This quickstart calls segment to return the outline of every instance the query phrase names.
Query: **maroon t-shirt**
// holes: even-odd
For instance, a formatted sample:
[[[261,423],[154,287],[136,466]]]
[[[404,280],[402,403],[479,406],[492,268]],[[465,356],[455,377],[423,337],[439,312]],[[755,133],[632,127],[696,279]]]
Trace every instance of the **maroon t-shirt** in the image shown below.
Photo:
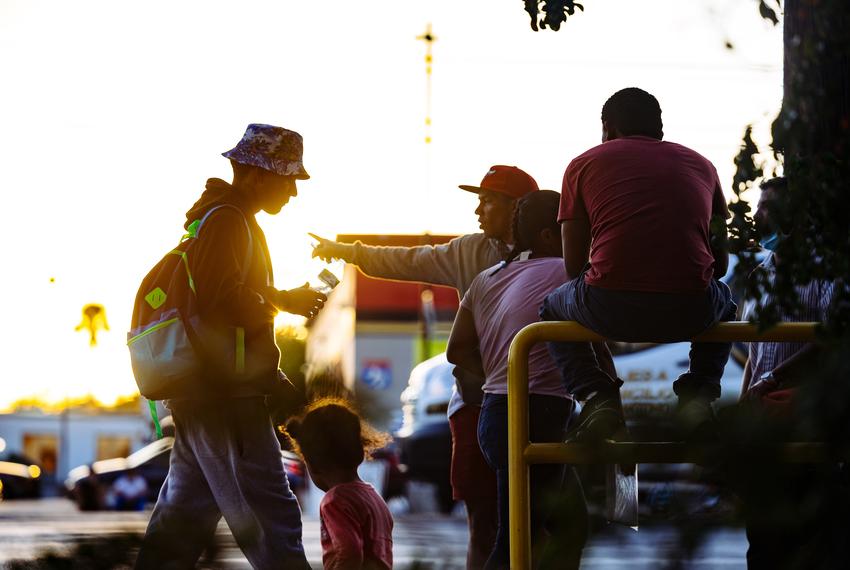
[[[591,230],[591,268],[585,276],[586,284],[603,288],[651,292],[688,292],[705,290],[713,274],[714,258],[710,248],[709,226],[712,215],[722,216],[725,220],[729,215],[716,170],[708,160],[696,152],[678,144],[641,136],[630,136],[609,141],[590,149],[572,161],[564,174],[558,221],[588,218]]]

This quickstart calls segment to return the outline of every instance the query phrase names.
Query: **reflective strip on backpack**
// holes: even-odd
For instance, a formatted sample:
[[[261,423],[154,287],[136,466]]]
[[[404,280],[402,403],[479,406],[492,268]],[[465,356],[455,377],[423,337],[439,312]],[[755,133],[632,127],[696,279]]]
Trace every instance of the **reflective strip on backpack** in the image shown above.
[[[180,319],[177,317],[159,323],[149,328],[143,332],[127,340],[127,344],[128,346],[132,344],[141,338],[157,330],[172,324]]]
[[[148,400],[149,407],[152,419],[154,423],[157,439],[162,439],[163,436],[162,431],[161,424],[159,420],[157,411],[155,401],[151,400]]]
[[[245,368],[245,331],[243,327],[236,327],[236,336],[235,359],[235,370],[237,374],[244,374]]]
[[[180,256],[185,266],[185,268],[188,278],[189,286],[193,293],[196,293],[194,282],[191,274],[189,266],[188,258],[187,253],[180,250],[174,250],[168,253]]]

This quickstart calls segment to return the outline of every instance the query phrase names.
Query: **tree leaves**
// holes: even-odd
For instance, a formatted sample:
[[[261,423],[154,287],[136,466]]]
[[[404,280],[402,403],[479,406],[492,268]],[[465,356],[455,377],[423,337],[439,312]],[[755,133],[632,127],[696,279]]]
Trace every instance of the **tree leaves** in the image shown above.
[[[759,0],[759,5],[758,7],[759,13],[763,18],[771,21],[776,26],[779,22],[776,10],[772,7],[768,6],[765,0]],[[776,8],[779,9],[780,7],[779,0],[776,0]]]
[[[524,0],[525,10],[529,15],[531,27],[535,32],[539,30],[539,27],[544,29],[548,28],[554,31],[558,31],[562,23],[566,22],[568,16],[574,15],[577,9],[583,11],[584,9],[583,5],[570,0]],[[543,18],[538,19],[542,12]]]

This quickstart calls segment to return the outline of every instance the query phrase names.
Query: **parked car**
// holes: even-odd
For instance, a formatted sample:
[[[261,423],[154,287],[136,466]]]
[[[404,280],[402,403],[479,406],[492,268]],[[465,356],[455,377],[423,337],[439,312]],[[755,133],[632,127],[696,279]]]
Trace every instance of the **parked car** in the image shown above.
[[[400,461],[408,478],[436,484],[439,506],[444,511],[449,512],[453,506],[452,492],[449,477],[452,448],[450,428],[447,419],[447,410],[454,383],[452,372],[454,366],[446,360],[446,354],[442,353],[419,364],[411,371],[407,388],[401,393],[402,413],[402,425],[395,435],[400,451]]]
[[[670,438],[669,427],[670,414],[678,399],[673,391],[673,383],[679,375],[688,371],[690,343],[660,344],[649,344],[613,343],[614,361],[618,375],[624,382],[620,390],[625,414],[633,436],[645,440],[661,441]],[[739,397],[746,353],[743,347],[735,347],[721,378],[721,398],[716,405],[722,406],[734,403]]]
[[[93,510],[90,499],[91,493],[85,487],[90,480],[89,476],[94,475],[96,481],[106,496],[98,508],[108,508],[110,503],[107,491],[117,478],[131,469],[135,469],[148,483],[148,502],[154,504],[167,475],[171,451],[174,444],[174,436],[165,436],[154,441],[127,457],[108,459],[95,462],[91,465],[81,465],[71,470],[65,481],[65,488],[67,496],[76,502],[82,510]],[[302,461],[295,453],[281,449],[281,460],[293,491],[297,493],[305,483],[305,468]]]
[[[409,383],[401,396],[403,415],[402,427],[394,434],[400,449],[400,460],[408,478],[435,484],[440,508],[448,513],[453,505],[449,476],[451,456],[451,436],[446,413],[454,381],[452,373],[453,365],[447,362],[444,353],[418,364],[411,372]],[[672,383],[688,366],[689,343],[670,344],[615,344],[615,366],[624,383],[621,389],[624,410],[632,437],[646,441],[668,441],[675,438],[671,431],[671,412],[677,399],[672,390]],[[642,505],[659,514],[673,505],[694,510],[725,509],[725,505],[718,504],[717,489],[711,485],[702,484],[700,469],[692,465],[647,465],[640,466],[639,489]],[[720,405],[732,403],[738,396],[746,356],[745,347],[736,347],[725,369],[721,382],[723,394]],[[580,470],[592,510],[600,511],[604,501],[604,472],[602,466],[586,466]]]
[[[27,461],[25,457],[12,455],[0,462],[0,500],[39,498],[41,494],[41,468],[37,465]]]
[[[673,412],[677,399],[671,386],[677,377],[688,369],[690,343],[669,344],[638,344],[612,343],[617,374],[625,382],[620,390],[630,438],[637,441],[675,441],[679,437],[674,427]],[[710,517],[726,517],[731,511],[731,506],[720,494],[718,487],[705,478],[702,468],[692,464],[640,464],[638,486],[641,516],[664,515],[675,512]],[[721,379],[722,398],[714,405],[721,406],[733,404],[740,393],[743,368],[746,358],[746,346],[734,346]],[[591,511],[601,514],[605,499],[604,466],[588,465],[579,469]]]
[[[96,483],[103,491],[104,496],[117,478],[131,469],[135,469],[145,480],[148,486],[147,502],[155,502],[168,471],[170,452],[174,443],[174,437],[167,436],[154,441],[128,456],[97,461],[90,465],[82,465],[70,470],[65,481],[66,492],[82,510],[93,510],[108,507],[108,499],[104,501],[97,501],[90,498],[91,490],[85,487],[90,483]],[[88,478],[93,475],[95,482]]]

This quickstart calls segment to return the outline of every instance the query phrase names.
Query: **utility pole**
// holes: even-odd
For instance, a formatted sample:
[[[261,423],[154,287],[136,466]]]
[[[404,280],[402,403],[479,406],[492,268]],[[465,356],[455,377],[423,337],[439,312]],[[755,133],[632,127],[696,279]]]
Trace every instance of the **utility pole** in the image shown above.
[[[426,92],[425,133],[424,140],[426,147],[426,166],[425,170],[426,196],[431,196],[431,157],[430,146],[432,141],[431,130],[432,121],[431,116],[432,73],[433,57],[432,47],[436,38],[432,31],[432,26],[429,22],[424,33],[416,38],[426,43],[425,65],[426,77]],[[434,303],[434,295],[430,285],[422,285],[420,293],[420,314],[422,327],[420,338],[422,349],[422,359],[427,361],[431,356],[431,346],[436,318]]]
[[[417,40],[423,40],[426,44],[426,53],[425,58],[426,68],[426,103],[425,126],[425,135],[424,140],[426,145],[430,145],[431,141],[431,97],[432,87],[431,83],[433,59],[432,46],[437,37],[432,34],[432,25],[428,22],[425,33],[417,37]]]
[[[424,140],[426,153],[425,156],[426,163],[424,168],[425,174],[425,196],[431,196],[431,141],[432,143],[431,129],[432,121],[431,116],[432,70],[433,60],[432,47],[437,38],[433,35],[431,23],[427,23],[426,32],[415,39],[424,41],[426,45],[425,66],[426,77],[425,126],[425,133]]]

